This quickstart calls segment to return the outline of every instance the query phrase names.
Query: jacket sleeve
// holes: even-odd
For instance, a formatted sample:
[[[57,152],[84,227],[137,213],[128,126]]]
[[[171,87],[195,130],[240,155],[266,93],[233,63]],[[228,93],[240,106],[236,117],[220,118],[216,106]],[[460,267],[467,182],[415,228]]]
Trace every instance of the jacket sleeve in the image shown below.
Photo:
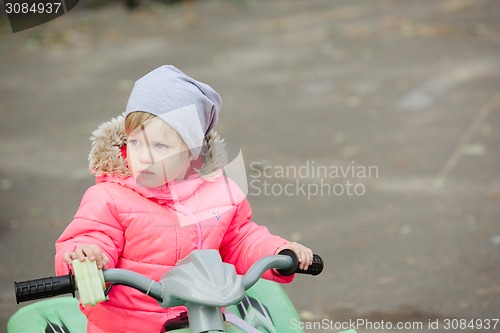
[[[85,192],[80,205],[73,220],[67,227],[56,242],[55,269],[56,275],[66,275],[69,271],[69,265],[63,261],[63,254],[66,252],[73,252],[78,246],[90,244],[97,245],[103,253],[107,255],[110,261],[107,267],[115,267],[124,244],[124,233],[120,223],[112,195],[105,186],[99,184],[91,187]]]
[[[265,226],[261,226],[251,221],[252,213],[248,200],[245,197],[237,205],[237,210],[221,242],[220,251],[223,260],[234,265],[238,274],[244,274],[254,262],[265,256],[276,254],[279,247],[289,242],[278,236],[271,234]],[[293,281],[293,276],[285,277],[278,274],[273,270],[268,270],[262,277],[266,279],[282,283],[287,283]]]

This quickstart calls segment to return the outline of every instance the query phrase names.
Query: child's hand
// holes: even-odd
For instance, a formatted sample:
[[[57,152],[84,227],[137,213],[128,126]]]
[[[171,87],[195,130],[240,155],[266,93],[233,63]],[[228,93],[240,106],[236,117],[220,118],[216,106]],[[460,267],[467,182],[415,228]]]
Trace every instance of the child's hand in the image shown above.
[[[307,270],[308,267],[312,264],[313,260],[313,254],[312,250],[308,248],[301,244],[294,242],[290,242],[280,247],[277,252],[279,253],[281,250],[285,249],[289,249],[295,252],[298,258],[299,264],[299,269],[303,270]]]
[[[78,246],[74,252],[65,252],[63,255],[63,259],[67,264],[71,265],[73,260],[77,259],[81,262],[85,261],[86,256],[91,261],[96,261],[98,269],[104,268],[109,262],[109,258],[95,245],[89,244],[90,245]]]

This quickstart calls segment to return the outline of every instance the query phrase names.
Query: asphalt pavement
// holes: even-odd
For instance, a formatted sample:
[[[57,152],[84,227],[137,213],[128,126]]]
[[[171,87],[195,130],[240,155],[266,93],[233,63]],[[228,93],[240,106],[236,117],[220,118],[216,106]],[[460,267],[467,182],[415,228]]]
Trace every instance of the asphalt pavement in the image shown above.
[[[86,167],[90,133],[101,123],[123,112],[133,81],[161,64],[173,64],[194,77],[211,84],[221,94],[224,104],[218,129],[228,144],[243,157],[247,173],[248,197],[253,208],[254,220],[283,236],[310,246],[325,259],[325,271],[317,277],[298,276],[293,284],[284,286],[310,332],[340,331],[340,324],[356,321],[358,332],[500,332],[500,322],[494,330],[479,329],[477,325],[500,317],[500,2],[495,0],[423,0],[201,1],[166,3],[143,1],[135,11],[128,11],[122,3],[83,2],[66,15],[29,30],[12,33],[4,16],[0,24],[0,327],[5,328],[7,320],[19,307],[14,300],[13,281],[53,275],[54,241],[71,220],[86,188],[94,183]],[[452,320],[474,324],[454,330],[444,326]]]

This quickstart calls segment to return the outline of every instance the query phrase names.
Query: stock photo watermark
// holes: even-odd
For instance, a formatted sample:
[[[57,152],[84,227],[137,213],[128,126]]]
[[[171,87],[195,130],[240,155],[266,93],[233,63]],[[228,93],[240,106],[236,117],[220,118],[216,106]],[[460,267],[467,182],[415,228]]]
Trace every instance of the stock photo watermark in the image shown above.
[[[13,33],[32,28],[46,23],[64,15],[76,6],[79,2],[79,0],[18,0],[14,1],[8,0],[4,0],[3,8],[8,18]]]
[[[366,194],[366,182],[371,179],[375,179],[379,178],[379,170],[377,166],[373,165],[358,165],[352,160],[350,164],[338,165],[329,165],[321,164],[312,160],[308,160],[299,165],[271,165],[260,162],[252,162],[249,167],[250,169],[248,187],[248,195],[253,196],[278,196],[303,197],[310,201],[313,197],[328,196],[338,197],[342,196],[355,197],[360,197]]]
[[[361,318],[342,321],[336,321],[326,318],[316,321],[302,321],[295,319],[289,320],[290,329],[294,330],[298,329],[334,331],[345,330],[359,331],[368,330],[398,331],[411,330],[429,330],[444,331],[475,330],[484,331],[495,330],[500,326],[498,318],[492,319],[487,318],[477,319],[452,318],[438,319],[429,319],[426,321],[401,321],[397,322],[380,320],[376,321]]]

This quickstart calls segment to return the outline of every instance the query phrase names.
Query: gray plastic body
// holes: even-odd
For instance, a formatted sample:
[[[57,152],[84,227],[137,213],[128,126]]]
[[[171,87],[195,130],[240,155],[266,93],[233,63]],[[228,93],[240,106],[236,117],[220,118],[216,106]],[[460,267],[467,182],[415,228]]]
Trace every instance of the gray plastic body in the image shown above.
[[[205,250],[201,251],[194,251],[163,276],[160,282],[163,286],[163,301],[158,303],[163,307],[168,307],[182,299],[188,310],[191,332],[224,331],[224,325],[221,307],[236,304],[242,300],[245,291],[241,276],[237,275],[233,265],[223,263],[218,250]]]

